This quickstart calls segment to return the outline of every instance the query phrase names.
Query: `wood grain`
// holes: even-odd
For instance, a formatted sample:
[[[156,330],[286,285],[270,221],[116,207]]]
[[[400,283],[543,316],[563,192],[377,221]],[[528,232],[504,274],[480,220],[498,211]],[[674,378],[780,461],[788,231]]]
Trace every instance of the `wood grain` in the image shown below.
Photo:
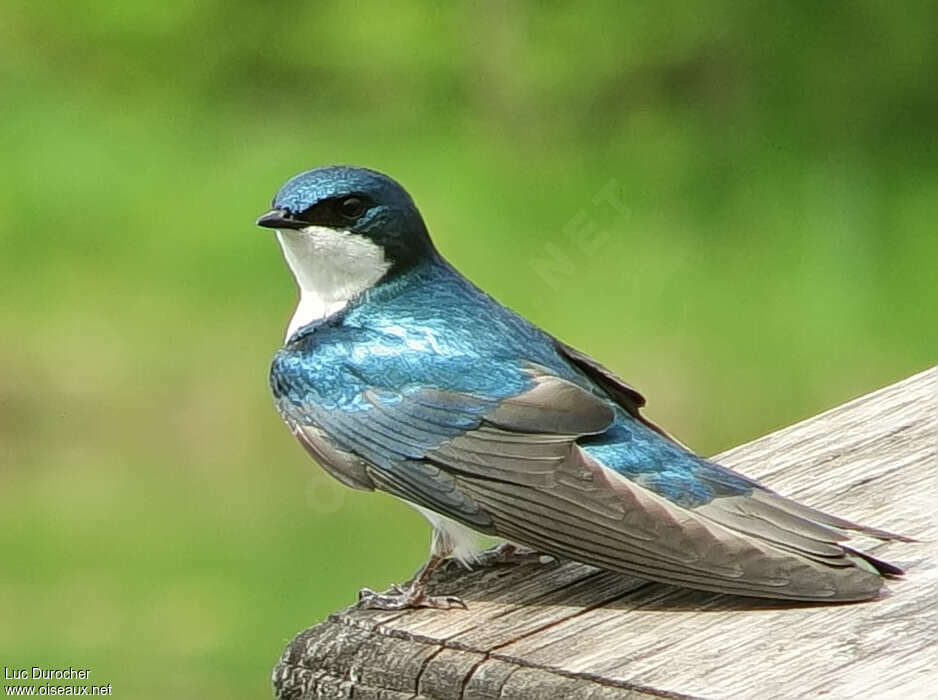
[[[278,698],[296,700],[325,697],[477,699],[638,698],[938,698],[938,367],[718,456],[720,462],[755,477],[781,493],[841,516],[919,539],[916,543],[861,542],[862,547],[908,570],[905,579],[890,582],[888,592],[870,603],[831,605],[794,604],[690,591],[569,563],[505,566],[469,572],[452,562],[430,582],[433,594],[459,594],[467,603],[469,610],[380,612],[348,608],[298,635],[287,647],[272,676]]]

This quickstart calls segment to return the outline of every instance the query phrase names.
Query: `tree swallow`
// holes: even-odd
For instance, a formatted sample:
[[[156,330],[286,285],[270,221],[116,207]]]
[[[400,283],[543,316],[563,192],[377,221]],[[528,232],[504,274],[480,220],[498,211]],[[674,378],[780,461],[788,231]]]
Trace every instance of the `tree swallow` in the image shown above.
[[[691,452],[642,415],[643,396],[605,367],[506,308],[462,276],[437,252],[413,200],[398,183],[377,171],[333,165],[304,172],[287,181],[257,224],[274,230],[299,288],[299,302],[271,368],[270,383],[278,411],[301,444],[330,474],[351,488],[386,491],[415,506],[434,526],[430,558],[411,583],[383,595],[365,589],[359,604],[384,609],[460,606],[459,599],[428,595],[423,588],[431,571],[450,555],[471,562],[474,530],[560,558],[670,584],[731,594],[806,601],[860,601],[876,597],[886,577],[899,576],[903,570],[848,545],[852,534],[909,541],[903,537],[832,516],[786,498],[744,476]]]

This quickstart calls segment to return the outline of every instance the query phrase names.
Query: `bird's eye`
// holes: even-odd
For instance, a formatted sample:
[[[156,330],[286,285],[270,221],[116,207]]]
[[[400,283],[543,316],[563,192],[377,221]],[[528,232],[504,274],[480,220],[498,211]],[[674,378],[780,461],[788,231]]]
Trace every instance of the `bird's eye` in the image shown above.
[[[365,202],[360,197],[346,197],[338,202],[337,209],[341,216],[349,220],[356,220],[363,214],[366,208]]]

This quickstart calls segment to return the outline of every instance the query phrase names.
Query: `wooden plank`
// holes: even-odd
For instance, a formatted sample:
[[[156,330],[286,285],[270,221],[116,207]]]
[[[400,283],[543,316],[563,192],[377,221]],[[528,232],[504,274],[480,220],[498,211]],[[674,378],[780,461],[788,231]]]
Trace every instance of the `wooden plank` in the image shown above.
[[[682,698],[823,697],[938,698],[938,367],[718,456],[720,462],[755,477],[784,494],[845,517],[921,539],[915,543],[862,542],[864,548],[907,569],[907,577],[889,584],[890,591],[871,603],[832,605],[793,604],[678,589],[577,564],[553,562],[470,571],[452,562],[432,579],[433,594],[460,594],[469,610],[414,610],[394,613],[346,609],[294,638],[273,673],[277,697],[294,700],[323,697],[392,698]]]

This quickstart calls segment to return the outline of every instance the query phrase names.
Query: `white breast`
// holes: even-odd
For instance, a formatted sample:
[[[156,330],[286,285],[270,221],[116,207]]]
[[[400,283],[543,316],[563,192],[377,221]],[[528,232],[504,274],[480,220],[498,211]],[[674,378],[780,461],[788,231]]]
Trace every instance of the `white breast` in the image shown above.
[[[301,327],[339,311],[355,296],[370,288],[381,279],[390,267],[382,248],[366,237],[347,231],[315,226],[310,226],[299,230],[278,230],[277,235],[285,258],[298,284],[300,295],[299,303],[287,329],[287,339]]]

